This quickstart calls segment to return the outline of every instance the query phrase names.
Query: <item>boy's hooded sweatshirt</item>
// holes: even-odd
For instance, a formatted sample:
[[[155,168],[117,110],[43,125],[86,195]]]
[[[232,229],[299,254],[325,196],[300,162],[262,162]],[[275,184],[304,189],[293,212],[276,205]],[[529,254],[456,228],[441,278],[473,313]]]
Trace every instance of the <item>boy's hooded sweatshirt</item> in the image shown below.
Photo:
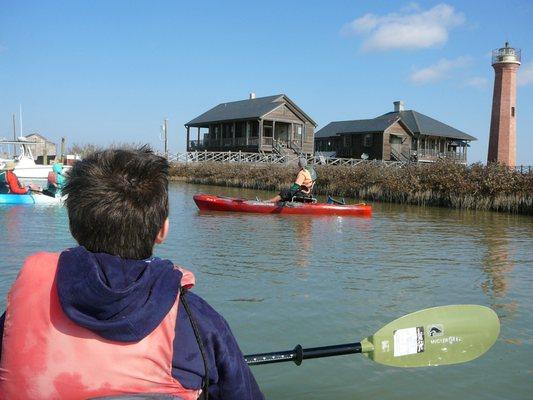
[[[74,322],[109,340],[123,342],[138,342],[155,329],[169,312],[179,293],[182,272],[174,268],[172,261],[153,258],[146,260],[129,260],[103,253],[93,253],[80,246],[64,252],[60,255],[56,279],[59,299],[64,313]],[[203,300],[192,292],[188,292],[185,296],[198,327],[205,349],[209,367],[209,394],[211,399],[264,399],[226,321]],[[204,372],[203,360],[188,316],[180,301],[178,312],[173,350],[172,375],[187,389],[201,389]],[[3,334],[4,315],[0,322],[0,334]]]

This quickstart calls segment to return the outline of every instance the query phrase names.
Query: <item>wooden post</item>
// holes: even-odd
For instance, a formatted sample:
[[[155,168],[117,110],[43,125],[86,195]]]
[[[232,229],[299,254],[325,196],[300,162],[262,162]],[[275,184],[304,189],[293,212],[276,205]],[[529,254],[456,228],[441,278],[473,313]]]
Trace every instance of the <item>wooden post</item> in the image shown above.
[[[61,138],[60,155],[60,162],[64,162],[63,161],[65,154],[65,137],[63,137]]]
[[[263,128],[263,120],[261,119],[259,120],[258,121],[258,150],[261,151],[262,149]]]
[[[232,135],[232,146],[235,146],[235,142],[236,128],[236,124],[234,121],[233,123],[232,130],[233,128]]]
[[[246,123],[245,130],[246,128],[245,135],[245,142],[246,146],[248,146],[249,140],[250,121],[246,121]]]
[[[46,140],[45,142],[44,140],[43,153],[43,165],[48,165],[47,145],[47,144]]]
[[[186,126],[186,137],[187,135],[186,139],[187,143],[186,144],[186,150],[188,153],[189,149],[189,143],[190,131],[190,127],[188,126]]]

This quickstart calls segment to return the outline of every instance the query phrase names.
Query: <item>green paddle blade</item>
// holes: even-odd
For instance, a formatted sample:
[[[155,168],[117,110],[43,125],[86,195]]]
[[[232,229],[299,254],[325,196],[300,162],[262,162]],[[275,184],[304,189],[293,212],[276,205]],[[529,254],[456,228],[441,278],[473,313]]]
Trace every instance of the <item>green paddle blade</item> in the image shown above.
[[[475,305],[451,305],[431,308],[415,312],[402,317],[390,323],[371,336],[362,341],[362,352],[371,359],[382,364],[399,367],[415,367],[432,366],[461,363],[470,361],[484,354],[495,342],[498,337],[500,329],[499,319],[494,311],[487,307]]]

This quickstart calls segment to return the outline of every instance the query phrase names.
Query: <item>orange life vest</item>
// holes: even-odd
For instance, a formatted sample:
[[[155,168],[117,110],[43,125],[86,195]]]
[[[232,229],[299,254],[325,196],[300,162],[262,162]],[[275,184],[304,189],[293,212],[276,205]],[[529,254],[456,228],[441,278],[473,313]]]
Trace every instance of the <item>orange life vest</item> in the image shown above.
[[[59,253],[38,253],[27,259],[9,293],[4,328],[0,369],[0,399],[66,400],[135,393],[149,393],[172,394],[186,400],[198,399],[201,391],[185,389],[171,374],[173,346],[179,299],[178,295],[172,308],[156,329],[143,339],[135,343],[118,342],[107,340],[87,329],[77,325],[66,316],[61,308],[56,285],[56,275]],[[188,271],[182,269],[183,275],[181,284],[186,287],[194,285],[194,276]]]

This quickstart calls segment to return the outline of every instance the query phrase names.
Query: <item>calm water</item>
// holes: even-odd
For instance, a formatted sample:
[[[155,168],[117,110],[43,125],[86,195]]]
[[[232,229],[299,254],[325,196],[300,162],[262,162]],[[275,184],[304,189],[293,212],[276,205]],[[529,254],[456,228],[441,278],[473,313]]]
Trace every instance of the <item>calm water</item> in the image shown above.
[[[243,190],[176,184],[171,187],[171,231],[169,239],[155,251],[158,256],[169,258],[195,272],[197,277],[196,291],[210,302],[229,322],[245,353],[291,349],[299,342],[305,347],[357,341],[371,334],[390,321],[410,312],[437,305],[471,303],[492,307],[500,316],[502,327],[500,338],[492,349],[481,358],[467,364],[419,369],[402,369],[383,366],[357,355],[306,361],[299,368],[291,364],[253,367],[254,374],[269,399],[501,399],[533,399],[533,218],[493,213],[465,212],[443,209],[374,204],[374,216],[370,219],[357,218],[253,215],[197,212],[191,196],[198,191],[255,197],[256,193]],[[38,250],[58,251],[75,244],[69,234],[65,209],[59,207],[5,206],[0,209],[2,255],[0,262],[0,306],[5,308],[5,296],[20,267],[24,257]],[[263,192],[258,195],[264,199],[271,194]]]

